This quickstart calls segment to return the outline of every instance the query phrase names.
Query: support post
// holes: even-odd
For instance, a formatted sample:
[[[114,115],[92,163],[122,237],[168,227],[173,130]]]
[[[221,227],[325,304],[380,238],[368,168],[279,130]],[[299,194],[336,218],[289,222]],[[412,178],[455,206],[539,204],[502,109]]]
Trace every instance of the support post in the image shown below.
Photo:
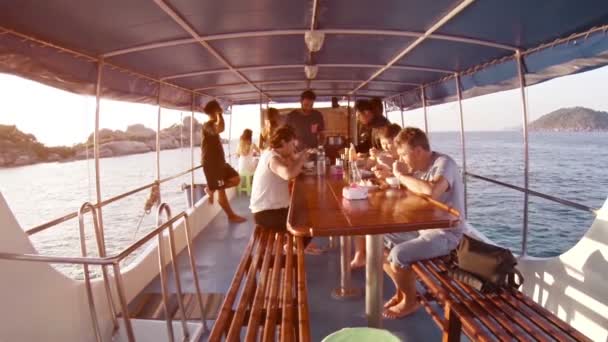
[[[426,98],[425,89],[423,85],[421,88],[421,98],[424,115],[424,122],[425,132],[427,135],[428,137],[428,122],[427,115]]]
[[[362,293],[359,288],[352,287],[351,270],[351,244],[352,246],[351,236],[339,236],[341,246],[340,251],[340,268],[341,272],[340,281],[340,286],[332,291],[332,298],[340,300],[345,300],[359,297]]]
[[[466,219],[468,210],[467,191],[467,178],[466,171],[467,173],[466,160],[465,138],[464,127],[464,123],[462,101],[462,96],[460,80],[460,75],[455,73],[455,77],[457,93],[459,110],[460,122],[460,135],[461,141],[462,163],[462,173],[464,189],[464,216]]]
[[[383,234],[367,235],[366,238],[366,296],[365,301],[366,315],[369,327],[378,328],[382,328],[382,317],[383,281],[384,277],[383,268]]]
[[[158,83],[158,93],[157,104],[158,108],[157,113],[157,123],[156,146],[156,181],[160,181],[161,178],[160,173],[160,141],[161,119],[161,111],[162,107],[161,98],[161,94],[162,84]]]
[[[194,192],[194,141],[193,143],[194,135],[194,118],[195,98],[195,94],[192,94],[191,112],[190,123],[190,151],[191,157],[191,177],[190,182],[191,204],[193,208],[195,201]]]
[[[404,117],[403,105],[401,97],[399,99],[400,106],[400,110],[401,118],[402,128],[406,127],[405,126]]]
[[[528,112],[526,95],[525,91],[526,83],[523,57],[519,49],[516,54],[522,104],[522,119],[524,146],[524,204],[523,219],[522,242],[522,248],[521,255],[525,256],[527,253],[528,223],[528,214],[529,196],[528,192],[529,186],[529,157],[528,134]]]
[[[230,108],[230,115],[228,133],[228,154],[229,164],[233,165],[232,164],[232,158],[231,143],[232,125],[232,116],[233,118],[232,108]]]
[[[94,128],[94,134],[93,138],[94,148],[95,177],[96,195],[96,205],[99,215],[98,220],[101,234],[101,242],[104,252],[105,250],[105,237],[103,221],[103,217],[101,203],[102,201],[100,177],[100,161],[99,130],[100,108],[101,87],[103,67],[104,63],[102,59],[100,59],[97,66],[96,95],[95,121]]]

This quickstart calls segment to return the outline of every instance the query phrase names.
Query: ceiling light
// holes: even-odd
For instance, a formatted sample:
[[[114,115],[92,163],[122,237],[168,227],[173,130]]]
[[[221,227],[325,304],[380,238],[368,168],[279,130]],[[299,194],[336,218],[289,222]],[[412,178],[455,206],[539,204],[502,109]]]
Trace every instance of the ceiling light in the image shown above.
[[[323,44],[325,35],[323,32],[317,31],[308,31],[306,32],[305,33],[305,42],[307,47],[310,52],[318,52],[321,48]]]
[[[307,79],[315,79],[317,75],[318,71],[318,66],[316,65],[306,65],[305,64],[304,69]]]

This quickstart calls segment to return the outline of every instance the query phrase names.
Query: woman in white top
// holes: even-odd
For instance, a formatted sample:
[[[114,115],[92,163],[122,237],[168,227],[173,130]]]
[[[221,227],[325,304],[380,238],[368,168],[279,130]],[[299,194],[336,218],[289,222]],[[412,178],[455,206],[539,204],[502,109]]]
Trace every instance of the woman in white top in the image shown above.
[[[245,129],[242,134],[240,138],[239,144],[237,148],[237,155],[239,156],[238,163],[238,170],[239,174],[244,175],[249,175],[253,174],[255,170],[257,165],[257,160],[253,157],[258,154],[259,154],[260,150],[252,141],[252,130],[248,129]]]
[[[302,170],[302,166],[308,159],[308,150],[295,154],[295,133],[290,126],[282,126],[273,132],[268,142],[269,148],[262,153],[258,166],[254,174],[250,205],[254,218],[255,223],[263,227],[279,231],[286,231],[286,226],[290,200],[289,187],[289,180],[296,177]],[[305,245],[311,240],[307,239]]]

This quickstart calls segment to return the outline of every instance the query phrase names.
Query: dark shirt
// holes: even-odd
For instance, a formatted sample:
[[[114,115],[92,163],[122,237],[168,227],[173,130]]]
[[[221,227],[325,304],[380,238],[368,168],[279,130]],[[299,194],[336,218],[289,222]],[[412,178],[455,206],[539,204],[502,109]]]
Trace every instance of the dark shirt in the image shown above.
[[[379,136],[382,129],[391,124],[383,115],[378,115],[367,125],[360,125],[359,128],[358,139],[358,143],[355,150],[359,153],[368,153],[371,148],[381,149],[381,145]]]
[[[202,165],[206,167],[214,164],[220,166],[225,164],[225,157],[222,143],[219,134],[217,134],[214,127],[215,123],[214,121],[209,121],[203,124],[202,131]]]
[[[319,145],[318,135],[324,131],[325,127],[323,116],[321,112],[314,110],[306,116],[301,110],[294,110],[288,114],[285,123],[293,128],[300,143],[300,147],[307,148],[315,148]]]

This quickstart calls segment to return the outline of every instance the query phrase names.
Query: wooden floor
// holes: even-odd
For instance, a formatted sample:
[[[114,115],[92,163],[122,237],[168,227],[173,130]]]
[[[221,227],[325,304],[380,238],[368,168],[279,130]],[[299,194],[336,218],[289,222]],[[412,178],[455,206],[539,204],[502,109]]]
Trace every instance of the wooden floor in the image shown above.
[[[161,293],[142,293],[130,304],[129,313],[131,318],[159,320],[166,320],[166,316]],[[224,295],[220,293],[213,293],[209,294],[202,294],[202,298],[204,311],[204,318],[207,320],[214,320],[218,317],[219,309],[224,299]],[[196,295],[192,293],[184,293],[183,301],[186,320],[201,320],[201,311]],[[177,295],[174,294],[169,297],[168,304],[168,308],[169,316],[173,319],[181,319],[182,315],[177,300]]]
[[[208,326],[212,327],[217,316],[217,310],[223,300],[218,294],[227,293],[239,262],[254,230],[253,218],[248,208],[249,200],[246,196],[238,196],[230,202],[236,212],[246,217],[249,221],[239,224],[228,223],[226,216],[220,212],[194,240],[193,246],[201,289],[205,294],[205,317],[208,321]],[[326,336],[345,327],[357,327],[366,326],[364,297],[346,301],[336,301],[331,296],[331,292],[339,283],[339,249],[334,249],[320,256],[307,255],[305,259],[308,294],[311,341],[321,341]],[[423,309],[402,320],[383,320],[384,328],[390,331],[404,341],[441,341],[441,333],[428,314]],[[132,315],[140,318],[165,319],[160,297],[161,289],[157,278],[142,293],[141,298],[137,298],[131,303]],[[177,258],[183,292],[188,294],[187,319],[200,319],[200,313],[193,296],[195,292],[187,254],[183,253]],[[357,270],[352,273],[353,285],[361,289],[365,287],[364,270]],[[387,301],[395,292],[390,278],[384,277],[384,297]],[[179,317],[176,299],[171,299],[170,311],[174,318]],[[169,292],[175,293],[173,273],[169,272],[168,278]],[[327,244],[327,239],[322,238],[313,240],[322,247]],[[202,337],[201,341],[207,341],[208,333]]]

